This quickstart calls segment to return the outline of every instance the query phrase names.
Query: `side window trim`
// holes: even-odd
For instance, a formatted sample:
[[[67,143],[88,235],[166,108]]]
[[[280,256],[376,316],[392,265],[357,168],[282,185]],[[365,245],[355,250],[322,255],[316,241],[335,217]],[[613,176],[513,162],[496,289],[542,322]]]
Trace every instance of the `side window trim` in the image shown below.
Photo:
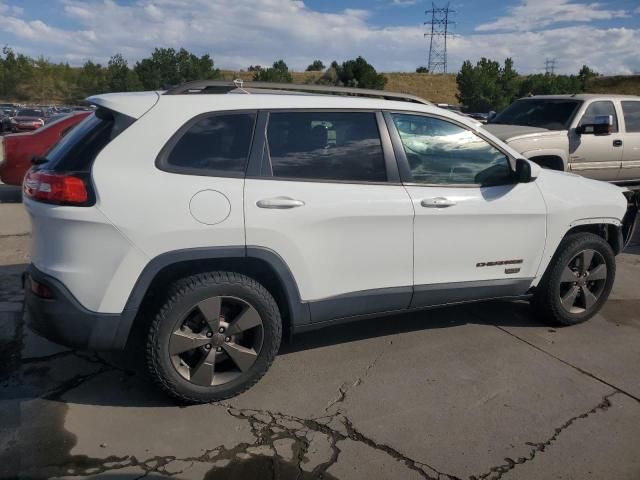
[[[170,138],[161,149],[155,160],[155,165],[159,170],[170,173],[200,176],[231,178],[245,178],[251,155],[253,149],[254,139],[256,131],[258,110],[252,109],[246,110],[225,110],[204,112],[193,117],[186,121]],[[228,115],[234,114],[249,114],[254,115],[254,122],[250,140],[249,155],[245,162],[245,166],[242,172],[225,172],[219,171],[213,172],[207,169],[201,168],[185,167],[172,165],[168,163],[169,154],[184,135],[192,126],[204,118]]]
[[[280,181],[287,181],[321,183],[362,184],[387,185],[401,185],[401,181],[398,165],[389,131],[382,111],[371,109],[339,109],[333,108],[329,109],[317,108],[284,108],[278,109],[259,110],[254,133],[254,139],[247,171],[247,178],[256,179],[264,179]],[[324,179],[314,179],[279,177],[273,176],[273,172],[268,145],[267,131],[270,113],[286,113],[288,112],[296,113],[301,112],[325,112],[348,113],[354,112],[363,113],[374,113],[381,143],[387,176],[387,180],[379,182],[367,181]]]
[[[478,188],[482,186],[481,184],[443,184],[437,183],[431,184],[427,183],[415,182],[413,179],[404,147],[398,131],[392,118],[392,114],[401,114],[427,117],[449,122],[474,134],[505,155],[509,162],[513,171],[515,163],[515,158],[506,151],[499,145],[496,144],[480,132],[471,129],[467,126],[452,119],[434,114],[411,111],[392,110],[383,112],[386,125],[390,135],[400,174],[401,182],[406,185],[432,187],[471,188]],[[514,176],[513,183],[517,183]]]

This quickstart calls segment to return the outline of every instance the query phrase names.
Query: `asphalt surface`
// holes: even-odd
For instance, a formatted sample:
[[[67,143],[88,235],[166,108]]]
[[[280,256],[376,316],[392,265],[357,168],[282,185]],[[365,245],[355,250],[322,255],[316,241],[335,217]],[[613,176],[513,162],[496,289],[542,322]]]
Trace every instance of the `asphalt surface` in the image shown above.
[[[602,313],[584,325],[553,329],[532,318],[526,302],[498,302],[423,312],[344,325],[295,337],[293,344],[284,346],[270,371],[252,390],[223,404],[179,407],[172,404],[136,371],[128,356],[71,351],[51,344],[32,333],[24,323],[20,274],[28,262],[29,227],[23,210],[7,187],[0,186],[0,265],[0,479],[48,477],[130,479],[138,478],[213,479],[477,479],[640,479],[640,239],[618,258],[618,274],[613,293]]]

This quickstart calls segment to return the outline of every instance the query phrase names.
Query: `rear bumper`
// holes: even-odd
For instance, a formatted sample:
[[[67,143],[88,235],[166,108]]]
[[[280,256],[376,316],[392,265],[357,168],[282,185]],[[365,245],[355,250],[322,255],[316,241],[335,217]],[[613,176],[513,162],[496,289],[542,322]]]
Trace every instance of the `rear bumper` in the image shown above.
[[[56,343],[73,348],[92,350],[113,350],[124,349],[126,342],[126,336],[119,335],[118,330],[128,312],[126,311],[121,314],[108,314],[93,312],[84,308],[61,282],[41,272],[31,264],[24,275],[25,291],[25,303],[31,328],[44,337]],[[51,298],[44,298],[35,294],[30,286],[33,280],[47,287],[51,293]]]

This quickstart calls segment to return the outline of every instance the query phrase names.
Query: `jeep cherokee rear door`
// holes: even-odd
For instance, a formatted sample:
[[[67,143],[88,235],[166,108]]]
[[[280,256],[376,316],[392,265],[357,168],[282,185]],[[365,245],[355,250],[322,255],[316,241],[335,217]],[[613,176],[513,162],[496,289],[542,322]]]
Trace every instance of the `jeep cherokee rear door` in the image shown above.
[[[479,299],[523,294],[527,291],[537,270],[545,244],[546,209],[542,196],[535,183],[516,183],[507,155],[476,133],[449,119],[423,115],[402,113],[385,113],[399,164],[401,177],[412,199],[416,214],[414,232],[414,294],[411,307],[418,307]]]
[[[272,249],[283,259],[295,278],[302,300],[309,302],[313,322],[368,313],[397,310],[409,307],[412,289],[413,249],[412,228],[414,212],[409,196],[399,180],[397,167],[382,114],[371,111],[347,111],[300,110],[262,112],[257,127],[253,153],[245,184],[246,246]]]

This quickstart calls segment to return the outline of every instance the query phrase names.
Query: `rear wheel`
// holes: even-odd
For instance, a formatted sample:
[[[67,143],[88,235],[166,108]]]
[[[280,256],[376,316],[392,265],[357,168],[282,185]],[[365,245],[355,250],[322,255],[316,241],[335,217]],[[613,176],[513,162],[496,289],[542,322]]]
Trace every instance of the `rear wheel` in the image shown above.
[[[610,245],[599,236],[589,233],[578,233],[567,237],[561,244],[536,292],[532,302],[537,315],[556,324],[571,325],[586,321],[597,313],[606,301],[611,291],[615,276],[615,257]]]
[[[147,340],[147,364],[152,377],[165,392],[182,402],[197,403],[217,401],[234,396],[249,388],[261,378],[270,366],[279,348],[281,337],[281,320],[277,305],[267,290],[253,279],[233,272],[213,272],[189,277],[175,284],[171,290],[170,297],[160,310],[149,329]]]

